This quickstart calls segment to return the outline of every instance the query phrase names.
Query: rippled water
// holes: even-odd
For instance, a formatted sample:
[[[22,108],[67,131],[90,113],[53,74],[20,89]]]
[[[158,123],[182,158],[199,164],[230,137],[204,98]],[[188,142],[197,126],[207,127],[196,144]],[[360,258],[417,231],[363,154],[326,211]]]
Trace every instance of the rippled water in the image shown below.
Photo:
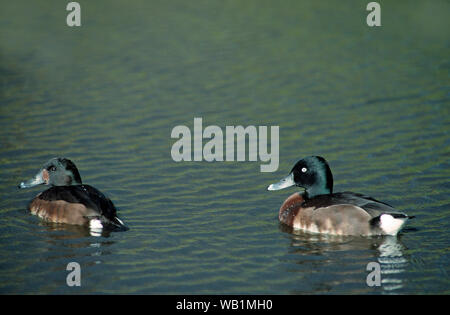
[[[75,29],[65,26],[65,5],[57,1],[3,1],[0,13],[0,293],[163,293],[182,294],[411,293],[450,293],[449,151],[449,4],[445,1],[397,3],[382,2],[382,28],[367,28],[365,5],[358,1],[286,1],[276,4],[272,1],[134,1],[130,4],[119,1],[82,2],[82,28]],[[312,154],[324,156],[330,162],[335,180],[335,191],[349,190],[369,194],[415,217],[398,237],[332,237],[296,232],[278,223],[278,207],[295,189],[268,192],[265,187],[287,174],[297,159]],[[84,182],[99,188],[113,200],[130,231],[93,237],[83,228],[45,223],[26,211],[27,202],[42,189],[18,190],[17,183],[32,176],[46,160],[55,156],[66,156],[76,162]],[[204,125],[280,126],[280,167],[276,173],[260,173],[260,162],[173,162],[170,156],[172,127],[182,124],[193,128],[193,117],[202,117]],[[66,287],[67,263],[79,262],[82,270],[82,287]],[[368,262],[379,262],[383,280],[379,288],[366,285]]]

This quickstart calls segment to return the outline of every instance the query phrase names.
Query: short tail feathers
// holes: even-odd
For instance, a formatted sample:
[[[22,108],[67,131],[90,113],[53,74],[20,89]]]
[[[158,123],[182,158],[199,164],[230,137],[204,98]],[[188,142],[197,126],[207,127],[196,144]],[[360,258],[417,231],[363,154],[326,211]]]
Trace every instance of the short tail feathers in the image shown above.
[[[126,227],[122,220],[121,221],[118,217],[114,217],[113,219],[113,223],[118,229],[123,230],[128,230],[128,227]]]

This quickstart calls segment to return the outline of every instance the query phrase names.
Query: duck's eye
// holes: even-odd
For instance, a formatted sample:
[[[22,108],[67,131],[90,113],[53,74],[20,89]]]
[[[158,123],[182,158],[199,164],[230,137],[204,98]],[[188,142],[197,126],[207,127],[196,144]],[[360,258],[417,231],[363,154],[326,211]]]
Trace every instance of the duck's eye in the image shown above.
[[[307,168],[304,167],[300,170],[304,173],[308,172],[307,171]]]
[[[49,169],[49,171],[53,171],[52,172],[56,171],[56,167],[55,166],[51,166]]]

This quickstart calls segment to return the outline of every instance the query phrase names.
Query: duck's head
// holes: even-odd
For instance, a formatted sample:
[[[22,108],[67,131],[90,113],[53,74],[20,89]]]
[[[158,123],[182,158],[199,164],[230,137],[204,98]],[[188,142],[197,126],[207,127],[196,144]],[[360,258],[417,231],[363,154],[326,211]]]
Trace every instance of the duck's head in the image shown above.
[[[278,183],[272,184],[266,189],[271,190],[278,190],[293,186],[298,186],[305,189],[305,194],[307,198],[313,198],[314,196],[332,193],[333,185],[333,177],[329,166],[327,162],[323,157],[317,156],[311,156],[300,160],[294,166],[289,175],[279,181]]]
[[[80,175],[78,170],[75,165],[71,160],[64,158],[52,158],[46,163],[34,177],[27,181],[19,184],[19,188],[29,188],[38,185],[42,184],[54,186],[82,185],[82,183]]]

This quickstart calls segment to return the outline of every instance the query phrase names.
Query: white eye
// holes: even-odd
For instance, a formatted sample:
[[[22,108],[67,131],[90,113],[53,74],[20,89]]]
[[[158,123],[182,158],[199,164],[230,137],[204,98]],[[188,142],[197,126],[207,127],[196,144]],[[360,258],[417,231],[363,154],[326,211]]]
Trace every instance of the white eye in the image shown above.
[[[301,171],[304,173],[307,171],[307,168],[304,167],[304,169],[303,167]]]

